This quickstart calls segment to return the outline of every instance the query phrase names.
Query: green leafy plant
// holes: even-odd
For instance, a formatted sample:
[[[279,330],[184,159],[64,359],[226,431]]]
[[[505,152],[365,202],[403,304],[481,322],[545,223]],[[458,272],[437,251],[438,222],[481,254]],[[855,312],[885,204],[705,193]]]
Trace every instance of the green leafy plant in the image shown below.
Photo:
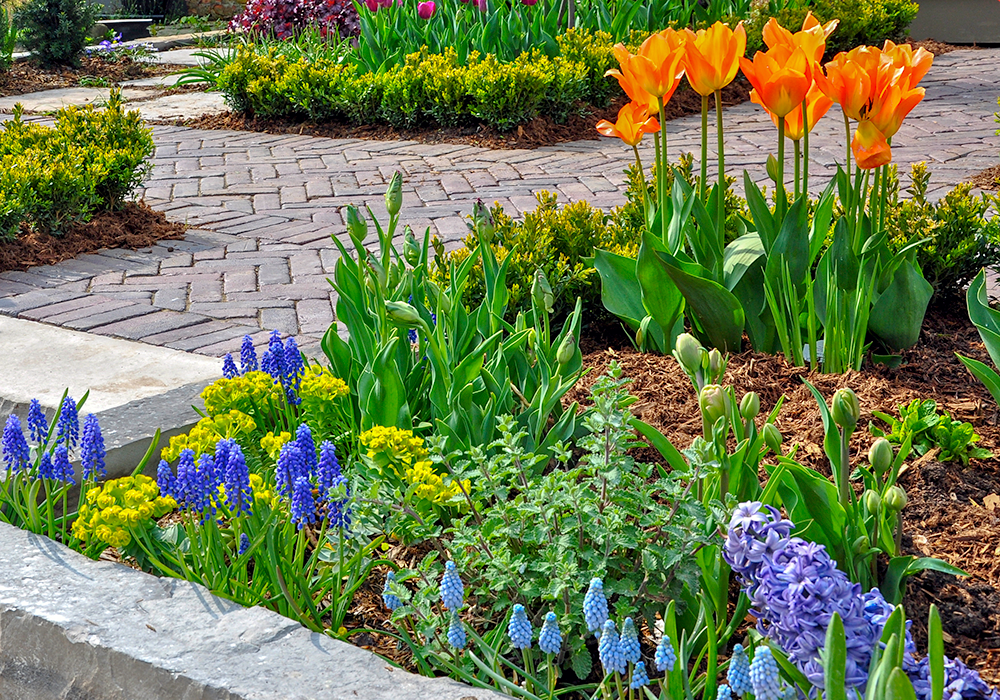
[[[89,0],[29,0],[16,12],[15,23],[21,28],[20,41],[36,60],[45,65],[78,65],[80,54],[88,41],[89,32],[97,17],[100,5]]]
[[[922,401],[915,398],[910,404],[898,406],[899,418],[876,410],[872,414],[889,425],[890,430],[888,434],[876,427],[871,425],[872,434],[883,437],[896,444],[901,444],[908,439],[918,454],[923,455],[935,447],[941,448],[936,458],[943,462],[959,461],[967,465],[970,458],[985,459],[993,456],[989,450],[975,447],[974,443],[980,440],[971,423],[953,420],[947,412],[938,413],[936,400],[930,399]]]
[[[0,71],[4,71],[10,68],[13,62],[13,55],[18,36],[18,31],[13,19],[13,13],[1,4],[0,7]]]

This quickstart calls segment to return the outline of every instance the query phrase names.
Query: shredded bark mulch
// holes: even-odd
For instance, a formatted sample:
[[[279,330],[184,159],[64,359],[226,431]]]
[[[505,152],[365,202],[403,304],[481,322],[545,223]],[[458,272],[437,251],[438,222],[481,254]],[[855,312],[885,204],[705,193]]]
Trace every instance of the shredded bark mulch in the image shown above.
[[[983,190],[994,191],[1000,189],[1000,164],[986,169],[974,176],[969,180],[974,186]]]
[[[261,119],[230,112],[159,123],[197,128],[263,132],[273,134],[292,134],[336,138],[358,138],[376,140],[412,140],[424,143],[457,143],[495,149],[510,149],[535,148],[559,143],[600,138],[595,127],[598,120],[605,119],[615,121],[619,110],[628,100],[623,96],[607,108],[583,107],[582,113],[571,117],[565,124],[559,124],[547,117],[540,116],[510,132],[501,132],[485,125],[452,128],[426,127],[411,129],[398,129],[384,125],[357,126],[327,121],[316,122],[293,119]],[[700,114],[702,98],[683,82],[665,108],[667,120],[693,114]],[[749,100],[750,85],[745,79],[739,78],[723,90],[723,105],[730,106]]]
[[[50,68],[42,68],[27,61],[16,61],[7,72],[0,72],[0,97],[19,95],[53,89],[79,87],[81,78],[104,78],[109,84],[170,74],[181,70],[185,66],[165,65],[135,61],[125,57],[121,62],[112,63],[102,59],[83,57],[79,68],[58,67]]]
[[[909,39],[905,42],[916,48],[923,48],[936,56],[943,55],[958,50],[980,50],[979,46],[954,45],[941,42],[931,39],[916,41]]]
[[[925,649],[927,610],[932,601],[939,607],[947,637],[945,650],[981,672],[993,684],[1000,683],[1000,524],[1000,460],[973,460],[969,466],[934,461],[932,451],[927,458],[911,457],[900,482],[910,496],[905,516],[904,549],[917,556],[935,556],[966,570],[971,576],[961,579],[928,571],[911,579],[905,603],[920,650]],[[749,352],[730,357],[725,382],[734,386],[738,397],[748,390],[760,393],[762,412],[769,411],[783,394],[787,398],[776,422],[787,446],[799,445],[798,460],[828,475],[830,471],[822,446],[824,434],[818,407],[801,378],[809,379],[828,399],[837,388],[849,386],[858,394],[863,415],[851,443],[854,458],[863,458],[874,438],[866,428],[875,410],[897,415],[897,407],[916,398],[933,398],[956,419],[971,422],[983,439],[976,445],[1000,452],[1000,412],[985,387],[978,383],[955,357],[956,352],[990,363],[977,332],[965,315],[943,306],[928,314],[918,345],[903,353],[904,365],[894,370],[866,363],[862,371],[838,375],[813,374],[778,357]],[[613,360],[618,361],[631,381],[630,390],[639,400],[632,408],[639,418],[659,428],[679,448],[687,447],[702,430],[694,389],[673,358],[639,353],[624,345],[605,346],[585,354],[584,363],[594,369],[566,398],[587,403],[588,388]],[[637,457],[654,460],[657,454],[649,448]]]
[[[143,202],[129,202],[121,210],[98,212],[89,222],[75,226],[61,237],[34,231],[23,232],[13,241],[0,241],[0,272],[11,270],[26,270],[33,266],[54,264],[83,254],[95,252],[102,249],[125,248],[135,250],[149,246],[161,240],[183,238],[185,228],[183,224],[168,222],[164,213],[155,211]]]

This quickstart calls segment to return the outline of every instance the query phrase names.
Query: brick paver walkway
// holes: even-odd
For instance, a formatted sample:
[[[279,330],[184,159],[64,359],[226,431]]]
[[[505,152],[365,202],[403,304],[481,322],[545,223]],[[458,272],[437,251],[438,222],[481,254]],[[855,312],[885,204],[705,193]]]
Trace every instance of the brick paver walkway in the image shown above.
[[[194,227],[184,241],[166,241],[143,251],[103,251],[56,265],[0,274],[0,313],[212,355],[233,351],[247,332],[263,341],[270,328],[299,335],[304,346],[317,341],[333,319],[329,276],[337,256],[329,235],[347,236],[340,211],[344,205],[369,203],[380,214],[385,184],[397,168],[405,175],[403,220],[420,233],[427,225],[453,246],[467,231],[464,219],[476,198],[501,202],[508,210],[519,213],[535,208],[534,192],[557,191],[563,201],[587,200],[606,209],[622,203],[623,169],[632,159],[631,151],[614,140],[586,141],[532,150],[495,151],[462,145],[351,140],[155,127],[155,168],[143,194],[151,205]],[[932,170],[932,197],[1000,160],[1000,137],[995,136],[994,114],[1000,81],[1000,50],[959,51],[939,58],[924,82],[928,98],[914,110],[895,139],[894,156],[902,172],[912,163],[925,159]],[[763,178],[763,164],[776,143],[776,129],[757,106],[747,103],[727,110],[727,167],[733,175],[745,168]],[[837,107],[818,125],[812,140],[812,184],[823,185],[844,156],[843,127]],[[671,156],[699,149],[699,118],[669,123]]]

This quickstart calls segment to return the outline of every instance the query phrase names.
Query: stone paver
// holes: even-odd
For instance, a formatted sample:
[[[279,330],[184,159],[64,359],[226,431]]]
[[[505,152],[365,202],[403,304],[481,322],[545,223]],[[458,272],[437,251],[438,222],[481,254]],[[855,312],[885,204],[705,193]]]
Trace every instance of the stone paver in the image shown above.
[[[244,332],[263,343],[270,328],[299,334],[301,346],[318,342],[334,315],[328,278],[338,257],[330,235],[351,247],[340,210],[350,203],[384,214],[383,191],[394,170],[404,172],[403,220],[420,233],[426,226],[453,248],[467,232],[464,221],[477,198],[499,202],[515,216],[534,208],[537,191],[557,192],[562,203],[584,199],[607,209],[623,203],[624,171],[634,154],[617,140],[585,141],[531,150],[494,151],[469,145],[323,138],[155,126],[157,152],[143,194],[148,203],[192,227],[184,241],[167,241],[140,251],[104,251],[56,265],[0,274],[0,313],[42,319],[50,323],[212,355],[235,351]],[[939,197],[952,186],[997,163],[1000,147],[994,116],[1000,71],[1000,50],[958,51],[938,58],[923,83],[928,93],[894,139],[894,159],[904,174],[912,162],[927,161],[932,173],[930,197]],[[776,144],[776,129],[758,106],[746,102],[725,112],[728,172],[737,176],[746,167],[756,179],[764,180],[764,163]],[[811,185],[822,188],[845,156],[844,131],[838,107],[833,109],[812,134]],[[668,148],[672,157],[700,149],[699,117],[670,121]],[[646,165],[652,162],[651,142],[641,152]]]

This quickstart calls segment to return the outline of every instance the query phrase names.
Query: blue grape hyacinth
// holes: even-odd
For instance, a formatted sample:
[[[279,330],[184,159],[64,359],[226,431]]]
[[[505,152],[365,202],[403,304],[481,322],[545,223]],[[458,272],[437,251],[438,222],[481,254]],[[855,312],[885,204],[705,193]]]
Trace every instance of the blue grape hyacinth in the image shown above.
[[[445,566],[445,571],[440,582],[440,591],[441,601],[444,607],[453,612],[458,610],[462,607],[464,600],[464,586],[453,561],[448,561]]]
[[[244,531],[240,536],[238,552],[238,556],[244,555],[250,546],[250,540],[248,535]]]
[[[258,361],[253,341],[249,334],[244,336],[241,346],[240,357],[240,364],[241,374],[245,374],[249,372],[258,370]]]
[[[294,338],[292,336],[287,340],[284,352],[284,365],[285,371],[283,383],[285,387],[288,400],[294,405],[300,404],[301,400],[297,394],[301,380],[301,376],[305,368],[300,351]]]
[[[253,501],[253,492],[250,484],[249,471],[245,458],[241,449],[235,441],[230,441],[227,465],[225,473],[224,482],[226,497],[226,504],[233,515],[245,514],[250,515]]]
[[[606,674],[613,673],[625,674],[627,670],[627,666],[615,624],[612,619],[606,620],[602,629],[598,647],[599,658]]]
[[[583,605],[585,620],[589,631],[599,636],[608,618],[608,602],[604,592],[602,579],[593,577],[585,595]]]
[[[399,597],[391,592],[391,584],[396,581],[394,571],[389,571],[386,575],[385,582],[382,593],[382,600],[387,609],[393,612],[403,606],[403,603]]]
[[[223,359],[223,364],[222,373],[224,378],[229,379],[233,379],[239,376],[239,371],[231,354],[227,353]]]
[[[538,643],[539,648],[543,653],[550,654],[558,654],[562,645],[562,635],[558,623],[557,617],[555,613],[551,611],[547,613],[540,632]]]
[[[299,477],[295,482],[293,486],[291,505],[291,516],[292,520],[300,531],[307,524],[315,522],[315,512],[316,504],[312,492],[312,485],[306,477]]]
[[[316,469],[316,484],[321,498],[328,497],[330,489],[336,484],[340,483],[343,478],[336,452],[335,444],[327,440],[320,445],[320,454]]]
[[[105,461],[106,455],[105,445],[97,417],[93,414],[88,414],[85,419],[82,434],[80,455],[83,479],[95,478],[99,476],[107,476]]]
[[[62,402],[57,423],[56,438],[57,444],[65,444],[68,448],[76,447],[79,437],[79,422],[76,402],[71,397],[67,395]]]
[[[532,644],[533,630],[530,622],[527,617],[524,606],[520,604],[516,604],[513,608],[513,611],[508,626],[508,636],[514,649],[522,650],[529,649]]]
[[[30,449],[25,439],[20,420],[16,415],[11,414],[6,421],[0,445],[0,451],[8,469],[16,473],[27,467],[30,454]]]
[[[638,662],[641,657],[641,651],[639,642],[637,629],[631,617],[626,617],[622,625],[622,630],[620,638],[620,644],[623,655],[626,662],[634,664]]]
[[[52,458],[52,478],[71,484],[75,484],[74,471],[70,461],[68,448],[64,445],[60,444],[55,447]]]
[[[669,637],[664,635],[661,639],[656,648],[654,657],[654,661],[657,671],[661,673],[670,672],[674,670],[677,659],[676,653]]]
[[[295,482],[301,477],[308,478],[304,468],[304,460],[298,445],[294,442],[289,442],[282,446],[276,466],[276,486],[278,493],[286,497],[291,497]]]
[[[310,479],[315,473],[318,465],[315,442],[313,438],[311,430],[306,423],[301,423],[296,430],[295,444],[298,448],[301,454],[303,461],[298,476],[305,476]]]
[[[632,679],[629,687],[634,690],[636,690],[650,684],[650,680],[643,661],[638,661],[635,665],[632,675]]]
[[[266,371],[276,380],[284,386],[286,381],[285,352],[284,346],[282,342],[280,331],[274,329],[270,335],[267,353],[269,361]]]
[[[733,696],[733,691],[729,685],[725,684],[721,684],[718,688],[716,698],[716,700],[732,700]]]
[[[464,649],[466,645],[466,633],[463,625],[459,617],[457,610],[452,611],[451,618],[447,634],[448,643],[454,648],[458,650]]]
[[[47,439],[48,435],[49,426],[43,410],[38,399],[33,398],[30,402],[27,418],[30,439],[37,444],[41,444],[43,440]]]
[[[755,651],[754,657],[750,665],[749,673],[754,696],[759,700],[782,700],[782,690],[777,661],[774,658],[770,648],[761,645]]]
[[[752,687],[749,674],[750,668],[750,660],[744,648],[741,644],[735,644],[727,672],[727,679],[733,693],[741,697],[752,691]]]
[[[166,460],[161,459],[157,468],[157,483],[161,496],[168,496],[173,497],[178,503],[183,499],[177,492],[177,480],[169,464]]]

